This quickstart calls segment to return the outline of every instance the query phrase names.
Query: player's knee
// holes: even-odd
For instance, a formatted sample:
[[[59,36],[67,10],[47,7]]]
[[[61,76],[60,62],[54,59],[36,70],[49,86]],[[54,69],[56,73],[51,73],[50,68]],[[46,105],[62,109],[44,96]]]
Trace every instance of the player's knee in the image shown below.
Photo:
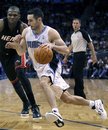
[[[48,85],[46,81],[44,80],[40,80],[40,84],[43,89],[46,88],[47,84]]]
[[[44,77],[40,79],[40,84],[43,89],[45,89],[45,88],[50,86],[51,84],[50,83],[50,79],[48,77]]]
[[[63,96],[65,97],[61,97],[62,101],[65,103],[70,104],[71,102],[70,98],[67,96]]]
[[[44,86],[45,81],[41,80],[40,81],[40,85],[43,86]]]

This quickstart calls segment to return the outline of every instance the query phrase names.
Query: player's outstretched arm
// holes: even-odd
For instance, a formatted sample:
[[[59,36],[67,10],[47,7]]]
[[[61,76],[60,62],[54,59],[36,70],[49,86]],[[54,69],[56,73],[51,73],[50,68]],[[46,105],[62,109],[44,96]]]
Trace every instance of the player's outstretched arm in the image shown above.
[[[24,55],[22,54],[26,52],[26,40],[25,39],[26,29],[24,29],[24,32],[23,30],[22,35],[16,35],[14,39],[13,38],[13,42],[7,42],[7,45],[6,43],[5,48],[11,49],[15,49],[17,51],[18,55],[21,55],[19,56]]]

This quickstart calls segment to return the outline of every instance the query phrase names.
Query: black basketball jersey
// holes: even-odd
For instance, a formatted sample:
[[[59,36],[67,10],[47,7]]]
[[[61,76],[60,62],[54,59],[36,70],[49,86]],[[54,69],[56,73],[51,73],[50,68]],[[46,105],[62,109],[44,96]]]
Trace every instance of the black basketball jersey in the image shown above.
[[[6,49],[5,47],[6,43],[10,41],[10,42],[14,40],[12,39],[16,36],[14,35],[21,34],[20,29],[21,21],[18,21],[16,25],[16,26],[13,31],[10,30],[8,24],[8,19],[6,18],[3,19],[4,23],[4,27],[2,31],[1,33],[0,31],[0,53],[5,54],[9,53],[7,54],[12,55],[16,54],[16,50],[12,49]]]

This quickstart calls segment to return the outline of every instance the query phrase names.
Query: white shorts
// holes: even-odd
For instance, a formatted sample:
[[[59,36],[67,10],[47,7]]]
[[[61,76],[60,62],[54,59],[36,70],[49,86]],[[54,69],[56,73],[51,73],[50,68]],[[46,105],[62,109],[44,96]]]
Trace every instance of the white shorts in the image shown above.
[[[38,70],[38,68],[34,66],[34,68],[37,72],[38,77],[41,78],[42,76],[46,76],[51,77],[52,82],[54,86],[56,86],[62,90],[65,90],[69,88],[70,87],[61,76],[62,66],[61,68],[61,64],[59,61],[58,66],[55,72],[54,71],[50,66],[49,64],[43,65],[40,66]],[[59,96],[58,94],[57,98]]]

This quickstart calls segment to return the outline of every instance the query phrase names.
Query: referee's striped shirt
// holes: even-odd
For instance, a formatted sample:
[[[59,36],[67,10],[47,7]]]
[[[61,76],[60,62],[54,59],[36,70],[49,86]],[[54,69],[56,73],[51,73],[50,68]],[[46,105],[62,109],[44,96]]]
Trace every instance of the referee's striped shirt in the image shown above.
[[[73,47],[73,51],[74,53],[77,52],[86,52],[87,44],[91,42],[92,42],[92,40],[90,36],[85,30],[79,29],[78,31],[74,32],[71,36],[71,42]]]

